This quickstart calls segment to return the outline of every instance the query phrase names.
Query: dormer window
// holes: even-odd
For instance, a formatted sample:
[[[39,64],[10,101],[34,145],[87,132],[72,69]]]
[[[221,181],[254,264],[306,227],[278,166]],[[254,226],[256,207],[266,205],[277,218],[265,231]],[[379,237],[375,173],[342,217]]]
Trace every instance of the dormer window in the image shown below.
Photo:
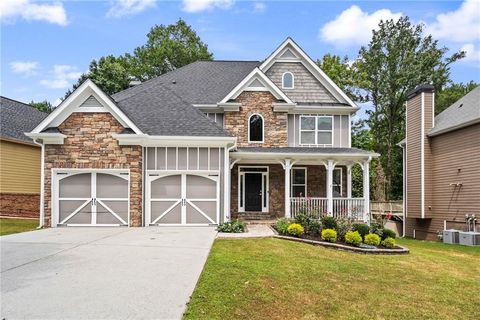
[[[285,72],[282,76],[282,88],[285,89],[293,89],[294,87],[294,77],[292,73],[290,72]]]
[[[264,120],[262,116],[258,114],[253,114],[249,117],[248,124],[248,142],[251,143],[263,143],[264,137]]]

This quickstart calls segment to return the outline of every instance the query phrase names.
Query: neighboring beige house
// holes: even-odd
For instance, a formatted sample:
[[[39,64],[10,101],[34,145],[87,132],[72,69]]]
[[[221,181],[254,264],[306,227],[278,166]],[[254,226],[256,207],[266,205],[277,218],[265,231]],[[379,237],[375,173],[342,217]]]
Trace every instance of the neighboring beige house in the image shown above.
[[[4,97],[0,97],[0,212],[0,216],[21,217],[38,217],[39,213],[40,195],[41,148],[28,137],[24,135],[24,132],[29,132],[39,124],[48,114],[41,112],[29,105]]]
[[[369,194],[369,161],[378,154],[351,147],[351,118],[359,108],[323,72],[292,39],[288,38],[264,61],[198,61],[110,96],[106,94],[90,80],[85,81],[52,113],[27,135],[42,142],[44,150],[44,202],[40,221],[47,226],[106,225],[146,226],[151,225],[201,225],[218,224],[233,218],[254,219],[268,219],[293,216],[306,207],[311,213],[348,216],[368,222]],[[351,168],[358,163],[364,170],[364,195],[354,199],[351,194]]]
[[[434,117],[435,95],[433,87],[429,85],[421,85],[407,94],[406,117],[406,139],[399,143],[404,152],[404,187],[405,227],[406,236],[422,239],[436,239],[438,233],[446,228],[465,229],[465,214],[474,214],[480,218],[480,87],[476,88],[438,115]]]

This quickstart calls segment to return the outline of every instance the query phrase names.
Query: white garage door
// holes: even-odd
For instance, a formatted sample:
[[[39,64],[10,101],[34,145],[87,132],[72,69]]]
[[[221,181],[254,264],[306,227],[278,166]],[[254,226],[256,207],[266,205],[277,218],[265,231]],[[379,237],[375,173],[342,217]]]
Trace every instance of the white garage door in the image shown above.
[[[129,173],[124,171],[108,170],[95,172],[75,171],[57,172],[53,175],[55,180],[54,187],[56,189],[53,212],[53,226],[115,226],[128,225],[129,217]]]
[[[219,196],[218,175],[213,175],[197,173],[175,173],[173,174],[149,174],[149,188],[147,191],[147,219],[150,225],[201,225],[218,224],[219,214]]]

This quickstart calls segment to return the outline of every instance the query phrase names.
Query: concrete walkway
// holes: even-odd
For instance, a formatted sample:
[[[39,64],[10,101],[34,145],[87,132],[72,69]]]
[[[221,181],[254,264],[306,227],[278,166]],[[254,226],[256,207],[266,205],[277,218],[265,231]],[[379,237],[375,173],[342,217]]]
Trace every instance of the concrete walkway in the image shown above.
[[[180,319],[205,263],[216,233],[213,227],[152,227],[148,228],[59,228],[42,230],[0,237],[1,251],[1,319]]]
[[[247,225],[247,232],[243,233],[219,233],[217,234],[217,238],[256,238],[271,237],[275,235],[274,231],[267,225],[257,224],[250,224],[252,225]]]

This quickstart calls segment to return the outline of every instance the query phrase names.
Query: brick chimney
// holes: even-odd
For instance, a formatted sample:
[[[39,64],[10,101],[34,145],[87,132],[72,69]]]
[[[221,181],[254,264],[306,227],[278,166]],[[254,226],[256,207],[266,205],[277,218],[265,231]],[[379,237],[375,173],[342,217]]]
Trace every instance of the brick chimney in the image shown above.
[[[406,112],[406,193],[406,209],[409,218],[429,218],[432,208],[432,159],[429,139],[427,135],[434,126],[434,86],[425,84],[417,87],[407,93]]]

